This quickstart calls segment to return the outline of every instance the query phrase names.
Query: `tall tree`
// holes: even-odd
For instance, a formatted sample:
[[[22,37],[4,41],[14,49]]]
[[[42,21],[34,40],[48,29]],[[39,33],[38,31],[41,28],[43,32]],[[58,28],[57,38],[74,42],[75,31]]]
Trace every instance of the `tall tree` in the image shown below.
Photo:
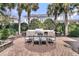
[[[56,22],[57,18],[59,15],[61,11],[61,8],[62,4],[58,3],[52,3],[54,4],[49,4],[48,7],[48,11],[47,12],[48,16],[54,16],[54,18],[55,30],[56,31]],[[54,33],[56,34],[56,32]]]
[[[30,20],[30,15],[32,10],[35,11],[38,9],[38,4],[32,3],[34,4],[30,3],[19,3],[18,5],[18,9],[19,21],[18,19],[19,29],[18,27],[19,31],[19,35],[21,31],[21,14],[23,9],[25,9],[27,13],[28,24],[29,26]]]
[[[18,3],[18,9],[17,7],[18,11],[18,17],[19,15],[18,24],[18,30],[19,32],[18,33],[20,36],[21,32],[21,15],[23,8],[23,7],[22,3]]]
[[[10,19],[11,14],[11,10],[15,8],[16,7],[16,3],[6,3],[6,6],[9,10],[9,14],[8,15]]]
[[[48,15],[54,15],[54,19],[56,24],[56,20],[58,16],[59,15],[63,13],[64,13],[65,18],[64,23],[65,27],[64,34],[66,37],[68,34],[68,13],[72,10],[70,6],[73,6],[73,4],[67,3],[52,3],[54,4],[50,4],[48,7],[48,13],[47,11]]]
[[[3,12],[7,11],[5,9],[5,4],[4,3],[0,3],[0,12],[3,16],[4,15],[6,14]]]
[[[4,15],[5,16],[5,19],[7,17],[7,19],[5,20],[6,21],[6,20],[12,21],[10,20],[10,16],[11,16],[11,9],[13,9],[17,5],[13,3],[2,3],[0,4],[0,11],[2,13],[2,15]],[[8,8],[9,9],[8,14],[6,14]],[[7,8],[7,9],[6,8]],[[5,12],[4,12],[5,11]],[[4,20],[3,20],[4,21]]]
[[[25,9],[27,13],[28,19],[28,25],[30,22],[30,14],[32,10],[35,11],[39,8],[38,5],[39,4],[33,3],[18,3],[17,5],[19,6],[17,7],[19,19],[18,20],[18,30],[19,32],[17,33],[21,34],[21,14],[23,9]],[[16,4],[12,3],[7,3],[3,4],[0,4],[1,6],[0,7],[3,11],[5,9],[2,7],[7,6],[10,11],[11,12],[11,9],[15,7]],[[10,14],[9,16],[11,16],[11,13]]]
[[[30,21],[30,17],[31,11],[37,11],[38,7],[39,9],[38,3],[28,3],[24,4],[24,9],[25,9],[27,13],[28,25],[29,26]]]
[[[67,3],[63,3],[62,6],[62,12],[64,12],[65,18],[65,23],[64,21],[65,28],[65,30],[64,33],[66,37],[68,34],[68,15],[71,10],[72,12],[71,6],[73,6],[73,4]]]
[[[4,29],[6,27],[4,25],[8,23],[8,18],[6,14],[6,8],[5,10],[6,4],[2,3],[0,3],[0,13],[2,16],[1,15],[1,20],[0,21],[3,26]],[[6,21],[6,19],[7,19],[7,20]]]

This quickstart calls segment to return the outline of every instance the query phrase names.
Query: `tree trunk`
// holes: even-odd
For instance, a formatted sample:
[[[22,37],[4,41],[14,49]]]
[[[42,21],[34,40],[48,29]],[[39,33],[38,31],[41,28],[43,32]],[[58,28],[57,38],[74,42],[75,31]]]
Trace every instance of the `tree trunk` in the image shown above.
[[[54,31],[55,29],[55,36],[56,34],[56,25],[57,13],[55,15],[54,21],[55,27]]]
[[[67,18],[67,13],[65,13],[65,29],[64,33],[65,31],[64,35],[67,36],[68,34],[68,18],[67,20],[68,16]]]
[[[22,10],[21,7],[21,3],[19,3],[18,8],[18,13],[19,17],[18,22],[18,34],[21,35],[21,14]]]
[[[19,15],[18,26],[18,33],[20,36],[21,32],[21,24],[20,17]]]
[[[28,24],[30,24],[30,17],[28,15]]]
[[[10,12],[9,16],[8,16],[10,21],[12,22],[12,20],[10,20],[11,13],[11,9],[10,8]],[[9,29],[12,24],[11,22],[9,27]]]
[[[29,11],[27,16],[28,22],[28,28],[29,30],[30,18],[30,13]]]

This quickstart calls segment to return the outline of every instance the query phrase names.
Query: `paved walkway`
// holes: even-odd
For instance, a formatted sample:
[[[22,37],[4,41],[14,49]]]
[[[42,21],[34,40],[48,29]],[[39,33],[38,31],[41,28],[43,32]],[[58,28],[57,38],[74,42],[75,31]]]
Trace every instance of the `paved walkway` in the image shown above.
[[[24,46],[24,39],[23,38],[20,38],[16,39],[14,42],[13,41],[14,45],[8,48],[2,52],[1,51],[0,55],[7,55],[14,56],[21,55],[25,55],[23,54],[27,51],[24,50],[26,50]]]
[[[57,38],[57,40],[56,40],[56,46],[55,49],[53,49],[51,48],[51,50],[47,52],[44,52],[44,53],[41,52],[41,53],[38,52],[39,49],[41,49],[41,48],[39,48],[40,46],[35,46],[34,47],[33,46],[31,47],[31,46],[29,46],[27,44],[25,44],[25,41],[24,38],[19,38],[15,40],[13,43],[15,44],[12,46],[6,49],[0,53],[1,56],[33,56],[33,55],[36,56],[36,55],[47,55],[48,56],[48,55],[52,55],[52,56],[74,56],[74,55],[79,55],[70,49],[70,48],[64,46],[64,44],[67,44],[62,41],[66,39],[70,39],[66,37],[59,37],[59,38]],[[45,48],[43,47],[42,48],[44,48],[44,50],[47,50],[48,48],[50,49],[49,47],[46,49],[47,46]],[[37,51],[35,52],[35,49],[37,49]],[[39,49],[36,48],[39,48]],[[37,47],[35,48],[35,47]],[[32,50],[32,51],[31,51]]]

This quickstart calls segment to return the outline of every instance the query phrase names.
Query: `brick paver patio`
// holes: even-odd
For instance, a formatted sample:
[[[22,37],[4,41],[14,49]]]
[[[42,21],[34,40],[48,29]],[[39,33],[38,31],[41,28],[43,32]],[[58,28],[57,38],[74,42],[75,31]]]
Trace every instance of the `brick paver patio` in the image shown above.
[[[31,56],[35,55],[33,56],[39,55],[43,56],[41,55],[45,56],[43,55],[50,56],[74,56],[79,55],[77,53],[72,50],[71,49],[71,48],[63,46],[67,44],[63,41],[66,40],[74,40],[67,37],[57,37],[56,44],[56,46],[52,45],[47,45],[49,46],[44,45],[40,46],[41,45],[34,45],[34,46],[30,44],[30,45],[25,44],[25,41],[23,37],[21,38],[16,39],[13,43],[14,43],[14,45],[6,49],[0,53],[1,56]]]

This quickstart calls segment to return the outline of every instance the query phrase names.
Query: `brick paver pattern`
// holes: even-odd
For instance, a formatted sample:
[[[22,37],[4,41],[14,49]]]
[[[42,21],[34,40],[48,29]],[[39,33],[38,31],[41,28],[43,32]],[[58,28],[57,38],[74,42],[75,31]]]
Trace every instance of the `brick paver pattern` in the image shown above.
[[[54,44],[50,45],[46,46],[47,45],[35,45],[33,46],[32,44],[28,45],[27,42],[25,45],[25,40],[22,36],[22,38],[17,38],[15,41],[14,39],[13,46],[10,47],[6,49],[0,53],[0,56],[38,56],[36,55],[41,56],[74,56],[79,55],[70,48],[63,45],[65,45],[67,44],[63,41],[66,40],[70,40],[70,38],[66,37],[57,37],[56,44],[52,45]]]

